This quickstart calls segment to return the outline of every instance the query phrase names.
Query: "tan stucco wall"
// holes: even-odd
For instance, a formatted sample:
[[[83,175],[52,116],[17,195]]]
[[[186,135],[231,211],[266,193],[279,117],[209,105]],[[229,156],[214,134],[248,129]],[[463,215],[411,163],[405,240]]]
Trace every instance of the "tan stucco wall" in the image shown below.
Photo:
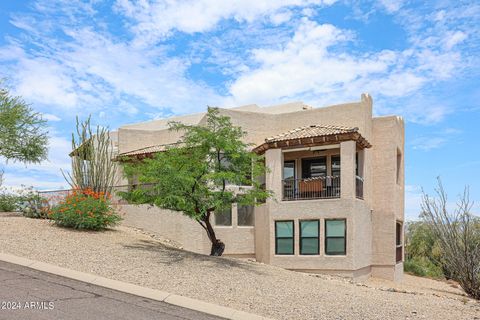
[[[158,234],[163,236],[181,245],[185,250],[205,254],[210,254],[210,242],[204,229],[198,223],[181,213],[157,208],[146,205],[120,205],[120,210],[124,219],[122,224]],[[255,248],[254,237],[255,227],[243,226],[237,226],[236,211],[232,210],[232,227],[216,226],[214,227],[217,238],[221,239],[226,244],[225,255],[231,255],[254,256]]]
[[[372,206],[373,212],[372,217],[373,239],[373,266],[374,274],[393,279],[398,279],[398,266],[396,265],[395,248],[395,224],[397,220],[403,222],[404,218],[404,126],[402,118],[392,116],[390,117],[379,117],[373,119],[372,166],[374,173],[372,176],[373,187],[372,200]],[[401,165],[399,169],[399,179],[397,184],[397,150],[399,150],[402,156]],[[390,276],[384,276],[384,275],[389,270]]]

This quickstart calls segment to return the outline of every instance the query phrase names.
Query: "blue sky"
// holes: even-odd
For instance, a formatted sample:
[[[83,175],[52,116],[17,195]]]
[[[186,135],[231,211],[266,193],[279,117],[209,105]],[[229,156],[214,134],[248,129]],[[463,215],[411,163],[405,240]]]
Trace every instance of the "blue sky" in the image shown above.
[[[207,105],[227,107],[253,103],[266,105],[299,100],[316,107],[359,100],[361,92],[369,92],[374,98],[375,115],[398,114],[406,119],[406,215],[411,219],[418,215],[421,187],[431,193],[437,176],[441,176],[453,202],[466,184],[470,186],[471,198],[480,203],[480,146],[478,128],[480,121],[480,54],[480,4],[470,1],[425,1],[379,0],[375,1],[293,0],[168,1],[164,0],[119,0],[115,1],[31,0],[31,1],[0,1],[0,77],[5,78],[13,93],[20,95],[49,120],[51,138],[49,160],[39,165],[27,166],[16,163],[5,164],[5,185],[12,186],[23,184],[52,189],[66,186],[59,169],[69,167],[70,136],[76,115],[84,118],[91,114],[95,122],[114,129],[123,124],[204,110]],[[480,212],[478,202],[474,210]]]

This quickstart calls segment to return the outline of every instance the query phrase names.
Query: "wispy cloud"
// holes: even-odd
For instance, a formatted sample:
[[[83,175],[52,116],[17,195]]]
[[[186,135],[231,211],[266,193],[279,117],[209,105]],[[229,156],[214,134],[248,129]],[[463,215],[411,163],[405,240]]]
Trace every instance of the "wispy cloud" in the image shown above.
[[[336,0],[267,0],[263,1],[249,0],[219,1],[211,0],[181,1],[173,1],[158,0],[150,1],[128,0],[116,0],[116,10],[133,21],[131,29],[136,35],[136,42],[141,44],[157,42],[171,35],[174,30],[187,33],[196,33],[210,31],[223,20],[232,19],[238,22],[252,22],[258,19],[266,18],[277,24],[288,21],[291,16],[288,12],[288,7],[307,7],[311,5],[332,5]]]

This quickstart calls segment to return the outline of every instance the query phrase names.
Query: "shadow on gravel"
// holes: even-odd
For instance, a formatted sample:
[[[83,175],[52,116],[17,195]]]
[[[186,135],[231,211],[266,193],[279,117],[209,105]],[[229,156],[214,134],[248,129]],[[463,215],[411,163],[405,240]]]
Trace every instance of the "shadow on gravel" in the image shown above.
[[[186,259],[195,260],[201,263],[208,263],[213,264],[217,267],[222,268],[240,268],[258,274],[263,274],[253,263],[241,261],[226,257],[214,257],[195,253],[167,246],[159,242],[146,240],[140,240],[137,244],[131,245],[123,245],[127,249],[148,251],[153,254],[156,261],[166,265],[174,265],[181,262]]]

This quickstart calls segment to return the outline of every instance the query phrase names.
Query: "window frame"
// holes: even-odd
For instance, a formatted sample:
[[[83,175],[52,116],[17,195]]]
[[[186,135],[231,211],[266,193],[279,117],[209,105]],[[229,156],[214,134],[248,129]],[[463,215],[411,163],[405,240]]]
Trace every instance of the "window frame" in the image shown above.
[[[320,220],[318,219],[306,219],[302,220],[299,220],[299,254],[302,255],[319,255],[320,253]],[[306,237],[302,236],[302,222],[317,222],[317,235],[316,237],[312,237],[310,236]],[[302,253],[302,248],[303,248],[302,244],[304,239],[317,239],[318,246],[317,247],[317,252],[315,253]]]
[[[274,221],[275,225],[275,255],[287,255],[292,256],[290,255],[295,255],[295,221],[293,220],[276,220]],[[277,222],[291,222],[292,224],[292,236],[290,237],[278,237],[277,234],[278,230],[277,229]],[[278,253],[278,239],[290,239],[291,237],[292,245],[292,253]]]
[[[324,227],[325,227],[324,231],[325,235],[324,248],[325,255],[330,256],[346,256],[347,254],[347,219],[345,218],[334,218],[330,219],[325,219],[325,223]],[[344,233],[343,237],[337,236],[328,236],[327,227],[327,222],[329,221],[344,221]],[[344,251],[341,253],[329,253],[327,249],[327,245],[328,241],[329,238],[338,239],[344,238]]]

